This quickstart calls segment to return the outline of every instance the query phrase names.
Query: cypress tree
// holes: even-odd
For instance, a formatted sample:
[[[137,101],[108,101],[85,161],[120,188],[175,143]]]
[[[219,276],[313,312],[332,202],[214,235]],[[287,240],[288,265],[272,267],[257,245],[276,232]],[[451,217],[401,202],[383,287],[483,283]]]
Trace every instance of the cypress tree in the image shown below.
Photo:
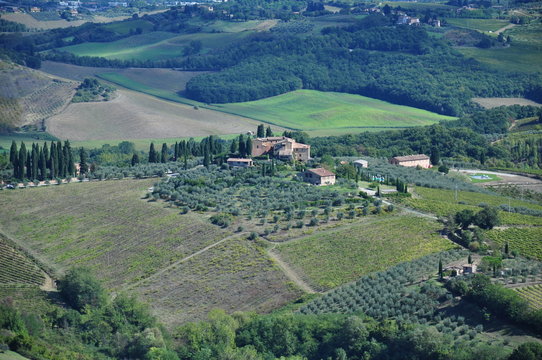
[[[179,157],[179,143],[177,142],[175,142],[174,149],[174,157],[173,161],[177,161]]]
[[[50,169],[50,163],[49,152],[48,147],[46,142],[45,142],[42,149],[43,154],[45,161],[45,167],[46,169]],[[44,177],[47,178],[47,174],[45,173],[44,172]]]
[[[13,170],[13,176],[16,180],[20,178],[19,173],[20,166],[19,168],[18,154],[16,151],[13,156],[13,158],[10,153],[10,158],[12,158]]]
[[[166,143],[163,143],[161,151],[161,161],[162,163],[166,163],[168,160],[168,148]]]
[[[230,145],[230,153],[233,154],[237,153],[238,149],[238,144],[237,139],[233,139]]]
[[[30,180],[33,180],[32,173],[32,150],[31,150],[27,152],[26,161],[26,178]]]
[[[239,137],[239,153],[240,157],[245,157],[246,155],[246,143],[243,135],[241,134]]]
[[[509,253],[509,245],[507,241],[505,244],[504,251],[507,256]]]
[[[45,152],[45,147],[47,145],[44,145],[44,147],[40,150],[39,155],[39,175],[38,179],[41,181],[45,180],[45,179],[47,176],[47,172]]]
[[[37,145],[33,145],[32,154],[32,171],[31,178],[32,180],[38,178],[38,169],[39,157],[37,147]]]
[[[57,172],[57,177],[65,177],[64,172],[65,174],[65,161],[63,153],[62,145],[60,141],[59,140],[56,144],[56,150],[57,154],[56,158],[58,163]]]
[[[10,150],[10,162],[14,167],[16,158],[18,161],[18,152],[16,143],[13,139]]]
[[[204,147],[204,154],[203,165],[207,168],[209,167],[210,163],[210,154],[209,143],[206,144],[208,145]]]
[[[472,264],[472,258],[470,253],[468,256],[468,264]]]
[[[156,152],[154,146],[154,145],[151,141],[149,152],[148,161],[149,163],[153,163],[157,162],[157,157]]]
[[[51,142],[50,155],[50,178],[53,179],[57,177],[58,171],[58,161],[57,157],[56,144],[53,142]]]
[[[266,130],[266,137],[273,137],[274,135],[272,130],[270,126],[268,126]]]
[[[65,142],[65,147],[67,150],[67,155],[68,159],[67,166],[67,172],[71,178],[75,173],[75,162],[73,158],[73,154],[71,149],[71,145],[67,139]]]
[[[265,133],[264,126],[265,125],[262,124],[258,125],[257,130],[257,136],[258,138],[262,138],[265,137]]]
[[[245,151],[248,156],[250,156],[252,153],[252,140],[250,136],[247,139],[246,144]]]
[[[79,164],[79,174],[82,175],[86,174],[88,171],[87,156],[85,151],[83,147],[80,147],[79,154],[80,161]]]
[[[134,153],[131,160],[131,165],[133,166],[137,164],[139,164],[140,160],[139,162],[139,157],[137,153]]]
[[[25,167],[27,159],[27,156],[25,144],[21,141],[21,146],[19,150],[18,165],[18,178],[22,180],[25,176]]]
[[[442,279],[443,275],[443,266],[442,261],[443,260],[439,259],[438,270],[438,274],[441,279]]]

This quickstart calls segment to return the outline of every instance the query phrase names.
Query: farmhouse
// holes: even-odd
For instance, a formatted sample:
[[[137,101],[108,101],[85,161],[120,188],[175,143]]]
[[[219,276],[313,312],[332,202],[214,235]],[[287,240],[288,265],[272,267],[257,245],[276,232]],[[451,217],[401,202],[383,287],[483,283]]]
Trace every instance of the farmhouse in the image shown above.
[[[297,142],[293,139],[283,136],[281,137],[274,137],[258,138],[252,141],[252,156],[259,156],[268,154],[282,160],[287,160],[308,161],[310,158],[310,145],[302,144]]]
[[[475,273],[477,269],[477,265],[475,264],[464,264],[463,267],[463,274],[471,274]]]
[[[360,159],[353,161],[353,165],[358,168],[368,168],[368,161],[366,160]]]
[[[252,159],[238,158],[229,158],[227,159],[227,163],[229,166],[236,167],[251,167],[253,166],[253,162]]]
[[[303,174],[303,178],[305,182],[308,182],[314,185],[324,186],[327,185],[331,185],[335,184],[336,179],[335,174],[323,168],[317,168],[315,169],[310,169],[306,170]]]
[[[393,157],[390,161],[391,164],[403,166],[408,167],[415,167],[419,166],[425,168],[431,168],[430,159],[427,155],[423,154],[417,154],[415,155],[401,156]]]

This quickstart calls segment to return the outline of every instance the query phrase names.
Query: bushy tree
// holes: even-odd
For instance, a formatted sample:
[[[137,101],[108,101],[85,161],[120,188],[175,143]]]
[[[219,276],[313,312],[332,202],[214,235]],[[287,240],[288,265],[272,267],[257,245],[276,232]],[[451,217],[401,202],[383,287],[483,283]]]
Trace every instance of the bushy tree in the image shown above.
[[[60,293],[67,303],[77,310],[81,311],[86,306],[99,307],[105,304],[107,297],[105,291],[99,281],[93,277],[87,268],[80,267],[69,270],[60,282],[59,287]]]

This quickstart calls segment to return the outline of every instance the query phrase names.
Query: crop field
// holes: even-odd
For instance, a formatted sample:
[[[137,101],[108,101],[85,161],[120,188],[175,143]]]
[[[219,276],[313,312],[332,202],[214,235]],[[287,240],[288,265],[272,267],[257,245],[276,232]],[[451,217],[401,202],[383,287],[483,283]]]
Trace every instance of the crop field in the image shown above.
[[[517,26],[505,32],[505,36],[511,35],[512,41],[512,46],[504,48],[500,47],[495,47],[487,49],[473,48],[458,48],[459,51],[468,57],[472,57],[484,63],[492,65],[499,70],[527,72],[530,73],[538,71],[542,71],[542,63],[540,60],[542,57],[542,39],[539,34],[542,30],[542,24],[535,22],[531,24]]]
[[[273,27],[279,20],[254,20],[234,22],[230,21],[224,21],[218,20],[210,23],[202,24],[204,32],[215,32],[215,31],[227,33],[234,33],[252,30],[262,31],[263,30],[267,30]]]
[[[523,98],[472,98],[472,100],[480,105],[485,108],[489,109],[505,105],[505,106],[518,105],[527,106],[525,105],[538,106],[542,106],[542,104],[540,104],[531,100]]]
[[[22,98],[20,102],[23,110],[23,124],[35,124],[52,116],[62,111],[71,100],[75,92],[76,85],[75,83],[67,82],[53,81],[46,87],[38,89],[31,94]]]
[[[137,35],[111,42],[97,43],[84,43],[60,48],[60,50],[67,51],[79,56],[92,56],[113,59],[127,60],[132,59],[143,60],[156,60],[182,57],[185,48],[192,40],[199,40],[203,43],[201,52],[204,53],[212,48],[220,48],[225,46],[248,35],[251,32],[229,33],[214,33],[180,34],[156,31]]]
[[[542,227],[538,226],[536,227],[527,227],[498,229],[492,229],[486,233],[488,238],[503,247],[508,242],[510,251],[516,250],[522,255],[542,260]]]
[[[454,118],[411,107],[396,105],[382,101],[362,96],[342,93],[324,92],[309,90],[300,90],[289,93],[251,102],[215,105],[215,109],[222,109],[226,111],[281,126],[294,129],[301,129],[305,131],[318,130],[323,132],[329,130],[337,130],[348,133],[355,129],[366,131],[372,129],[402,128],[427,125]]]
[[[40,269],[24,254],[13,248],[5,239],[0,236],[0,263],[2,264],[0,267],[0,286],[8,284],[18,284],[41,285],[44,281],[44,277]]]
[[[117,288],[145,277],[170,263],[195,252],[227,235],[224,231],[197,215],[179,216],[177,210],[164,208],[163,204],[148,203],[140,198],[155,180],[127,181],[118,181],[63,185],[3,192],[0,198],[0,225],[4,231],[20,241],[41,257],[44,262],[53,265],[60,271],[72,266],[83,265],[91,267],[98,277],[104,280],[109,288]]]
[[[47,132],[59,138],[74,140],[115,140],[152,139],[182,137],[193,137],[213,135],[244,133],[257,127],[258,123],[252,120],[226,114],[211,110],[164,101],[141,93],[119,89],[117,91],[119,96],[112,101],[96,103],[83,103],[71,104],[61,113],[48,119],[46,123]]]
[[[390,215],[366,219],[349,226],[342,227],[324,232],[320,232],[288,242],[278,246],[275,251],[295,270],[307,281],[317,289],[326,290],[356,279],[371,272],[383,270],[400,262],[414,259],[425,255],[454,247],[453,243],[441,237],[437,231],[442,227],[436,222],[417,217],[407,216]]]
[[[507,20],[493,19],[480,19],[458,18],[446,18],[446,22],[451,25],[463,28],[485,32],[493,32],[502,28],[511,23]]]
[[[537,310],[542,308],[542,284],[530,286],[516,288],[515,289],[522,298],[526,299],[533,308]]]
[[[136,290],[143,300],[149,302],[159,316],[170,327],[185,321],[204,318],[208,312],[214,308],[222,308],[229,312],[238,311],[252,311],[267,312],[295,299],[302,294],[273,263],[258,245],[240,236],[228,240],[202,254],[172,268],[157,278],[145,282]]]

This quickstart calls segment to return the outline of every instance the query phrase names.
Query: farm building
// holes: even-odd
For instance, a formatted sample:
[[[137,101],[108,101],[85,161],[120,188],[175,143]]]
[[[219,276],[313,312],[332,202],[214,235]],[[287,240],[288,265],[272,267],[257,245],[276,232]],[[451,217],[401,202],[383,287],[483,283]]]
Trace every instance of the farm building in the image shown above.
[[[253,161],[252,159],[238,158],[229,158],[227,159],[227,163],[229,166],[236,167],[252,167],[253,165]]]
[[[430,168],[431,166],[430,159],[428,155],[422,154],[417,154],[415,155],[401,156],[393,157],[390,161],[391,164],[403,166],[408,167],[415,167],[419,166],[425,168]]]
[[[477,269],[477,265],[475,264],[464,264],[463,267],[463,274],[470,274],[475,273]]]
[[[303,178],[305,182],[308,182],[314,185],[324,186],[327,185],[331,185],[335,184],[336,179],[335,174],[323,168],[317,168],[315,169],[310,169],[306,170],[303,174]]]
[[[287,160],[308,161],[310,158],[310,145],[302,144],[297,142],[293,139],[284,136],[282,137],[276,137],[258,138],[252,141],[252,156],[259,156],[269,154],[276,158],[283,160]]]
[[[368,168],[368,161],[366,160],[358,159],[353,162],[353,165],[358,168]]]

